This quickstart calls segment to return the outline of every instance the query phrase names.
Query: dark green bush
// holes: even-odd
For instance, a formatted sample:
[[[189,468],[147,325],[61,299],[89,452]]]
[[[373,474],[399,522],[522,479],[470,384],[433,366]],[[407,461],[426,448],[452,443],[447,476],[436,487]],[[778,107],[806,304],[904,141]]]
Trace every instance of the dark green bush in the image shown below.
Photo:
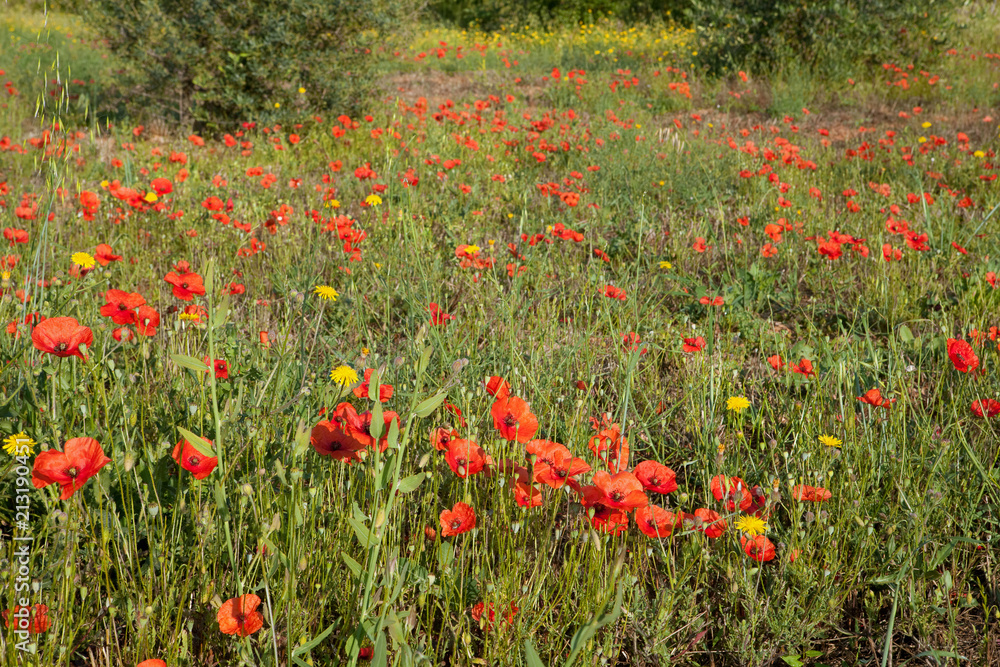
[[[123,76],[138,110],[149,110],[162,117],[212,127],[228,127],[242,120],[278,120],[301,115],[304,108],[350,111],[362,103],[371,83],[368,74],[375,59],[387,48],[387,37],[412,15],[415,0],[369,0],[363,3],[338,0],[91,0],[82,15],[93,28],[107,40],[114,53],[128,66]]]
[[[687,14],[688,22],[696,27],[699,39],[697,60],[708,72],[717,75],[742,69],[764,72],[772,71],[781,63],[793,63],[805,70],[827,75],[835,75],[853,67],[878,65],[884,62],[926,62],[940,51],[939,47],[952,28],[954,0],[930,0],[923,2],[908,0],[813,0],[794,2],[767,0],[693,0]]]
[[[599,16],[609,16],[627,22],[665,20],[669,17],[679,18],[690,5],[690,0],[431,0],[428,5],[431,14],[438,19],[464,27],[474,24],[485,30],[495,30],[502,26],[519,27],[530,21],[544,25],[562,22],[588,22]]]

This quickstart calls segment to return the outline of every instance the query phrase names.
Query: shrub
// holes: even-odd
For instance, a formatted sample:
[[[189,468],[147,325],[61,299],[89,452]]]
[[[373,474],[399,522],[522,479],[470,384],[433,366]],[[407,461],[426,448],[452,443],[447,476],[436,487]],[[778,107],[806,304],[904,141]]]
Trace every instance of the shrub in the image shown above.
[[[231,126],[242,119],[279,120],[294,115],[300,118],[305,108],[349,111],[364,99],[372,62],[385,47],[385,36],[399,27],[413,9],[415,0],[371,0],[361,5],[345,0],[237,0],[229,3],[204,0],[91,0],[83,14],[88,23],[107,40],[113,52],[127,64],[124,84],[133,87],[135,103],[147,109],[151,105],[162,116],[209,127]]]
[[[686,17],[697,29],[699,40],[697,60],[708,72],[717,75],[741,69],[750,69],[760,72],[772,71],[783,61],[794,61],[806,69],[824,74],[834,74],[846,67],[879,65],[884,62],[912,62],[919,57],[925,63],[928,56],[934,54],[952,26],[953,0],[933,0],[923,3],[913,3],[908,0],[819,0],[808,2],[775,2],[771,0],[693,0]]]
[[[628,22],[668,19],[668,13],[675,16],[682,14],[689,7],[689,0],[431,0],[428,6],[433,15],[444,21],[466,27],[473,24],[485,30],[494,30],[504,26],[522,27],[527,23],[540,23],[544,25],[563,22],[589,22],[600,16],[609,16]]]

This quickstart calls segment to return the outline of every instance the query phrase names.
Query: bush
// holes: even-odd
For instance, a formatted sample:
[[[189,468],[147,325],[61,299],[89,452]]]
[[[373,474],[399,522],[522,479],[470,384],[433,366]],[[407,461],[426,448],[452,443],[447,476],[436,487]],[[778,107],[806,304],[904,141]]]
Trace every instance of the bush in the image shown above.
[[[464,27],[475,25],[485,30],[495,30],[502,26],[521,27],[530,22],[545,25],[562,22],[589,22],[600,16],[609,16],[629,22],[664,20],[669,16],[679,16],[689,7],[689,0],[431,0],[428,6],[433,15],[441,20]]]
[[[699,38],[697,61],[710,73],[720,75],[740,69],[770,72],[783,60],[799,63],[804,69],[827,75],[838,74],[846,67],[879,65],[884,62],[911,62],[935,56],[952,26],[953,0],[932,0],[916,4],[908,0],[816,0],[808,2],[776,2],[772,0],[694,0],[687,14],[688,21],[696,27]]]
[[[86,21],[107,40],[113,52],[127,64],[123,82],[135,93],[133,101],[145,109],[151,108],[160,116],[211,128],[229,127],[242,120],[276,121],[301,114],[304,108],[349,111],[360,105],[370,84],[367,74],[379,52],[385,48],[385,36],[400,26],[413,10],[415,0],[370,0],[362,5],[346,0],[237,0],[229,3],[206,0],[91,0],[83,14]]]

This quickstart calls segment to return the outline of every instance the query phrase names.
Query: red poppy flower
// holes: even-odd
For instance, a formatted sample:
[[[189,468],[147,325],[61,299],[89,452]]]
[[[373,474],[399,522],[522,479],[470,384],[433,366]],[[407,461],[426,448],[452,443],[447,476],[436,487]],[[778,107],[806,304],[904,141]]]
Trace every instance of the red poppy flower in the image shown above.
[[[638,351],[641,355],[645,355],[648,350],[645,346],[640,351],[641,340],[638,334],[634,332],[630,332],[628,333],[622,333],[622,345],[623,351],[627,352],[631,351],[633,352]]]
[[[96,248],[94,256],[95,260],[102,266],[106,266],[111,262],[116,261],[120,261],[123,259],[121,255],[115,255],[111,246],[107,244],[99,244]]]
[[[538,427],[537,418],[530,411],[529,405],[522,399],[514,396],[507,396],[494,402],[491,411],[495,427],[503,438],[507,440],[515,440],[524,443],[532,439]]]
[[[711,479],[710,488],[713,495],[718,501],[726,500],[728,511],[734,511],[738,503],[740,510],[746,512],[753,503],[753,499],[742,479],[738,477],[727,477],[719,474]]]
[[[680,525],[681,516],[654,505],[649,505],[636,510],[635,519],[638,527],[641,532],[649,537],[667,537],[671,534],[674,527]]]
[[[80,325],[76,319],[71,317],[57,317],[47,319],[35,326],[32,332],[32,340],[35,347],[44,352],[60,357],[77,356],[86,362],[86,358],[79,349],[80,345],[92,346],[93,340],[93,334],[90,328]]]
[[[167,667],[166,662],[160,659],[148,659],[135,666],[138,667]]]
[[[441,451],[447,451],[449,443],[454,439],[458,438],[459,434],[457,430],[451,429],[451,430],[441,427],[431,429],[430,439],[436,450]]]
[[[3,610],[2,615],[6,627],[9,628],[13,626],[16,631],[28,632],[30,634],[39,634],[47,631],[51,624],[47,614],[48,610],[47,604],[36,604],[32,606],[16,606],[11,610]]]
[[[784,362],[779,355],[773,355],[767,359],[768,363],[775,369],[773,370],[779,371],[785,366]]]
[[[543,502],[541,490],[528,481],[526,468],[523,474],[512,479],[512,487],[516,503],[520,506],[528,508],[541,506]]]
[[[19,243],[26,244],[29,242],[29,234],[26,230],[13,228],[5,228],[2,235],[9,241],[11,246]]]
[[[165,277],[164,280],[173,286],[172,292],[175,297],[185,301],[191,301],[195,295],[205,295],[205,290],[202,277],[198,274],[192,272],[179,275],[173,272],[169,272]]]
[[[741,537],[741,543],[746,554],[751,558],[759,562],[766,562],[772,560],[775,556],[775,547],[768,538],[762,535],[757,535],[750,538],[746,537]]]
[[[683,351],[687,353],[692,353],[701,351],[706,345],[706,341],[701,336],[694,338],[683,338]]]
[[[221,359],[216,359],[209,365],[209,359],[206,355],[203,359],[203,362],[215,370],[215,379],[228,379],[229,375],[228,361]]]
[[[60,499],[64,500],[69,498],[103,467],[112,461],[106,457],[99,443],[93,438],[83,437],[68,440],[64,445],[64,451],[49,450],[39,453],[35,460],[32,475],[32,483],[35,488],[43,488],[54,483],[59,484],[62,488]]]
[[[596,530],[616,536],[626,531],[628,526],[628,519],[627,514],[623,511],[614,509],[604,506],[600,506],[595,510],[591,520],[591,524]]]
[[[789,369],[791,372],[800,374],[806,377],[815,376],[815,372],[811,361],[807,359],[801,359],[798,364],[790,364]]]
[[[393,411],[383,411],[383,427],[380,440],[376,444],[376,440],[371,434],[371,428],[373,421],[373,414],[370,410],[359,414],[352,408],[344,413],[346,417],[345,426],[346,432],[353,438],[367,447],[374,448],[378,446],[380,451],[385,451],[388,446],[388,432],[392,422],[399,423],[399,415]]]
[[[149,306],[141,306],[137,312],[136,330],[142,335],[149,337],[154,336],[160,323],[160,315],[155,309]]]
[[[433,302],[429,304],[428,309],[431,313],[430,325],[435,326],[445,326],[449,320],[454,320],[455,317],[442,311],[438,304]]]
[[[135,339],[135,335],[131,329],[126,326],[122,326],[113,330],[112,335],[113,339],[118,342],[126,341],[131,341]]]
[[[471,608],[470,613],[473,618],[484,630],[489,631],[492,627],[495,620],[495,611],[493,603],[486,604],[479,602]],[[507,624],[513,623],[514,616],[519,609],[512,601],[509,606],[510,610],[504,618]],[[487,620],[484,625],[482,620],[485,614]]]
[[[533,475],[535,481],[557,489],[562,487],[576,476],[591,471],[591,466],[582,459],[573,457],[572,453],[563,445],[556,443],[548,443],[552,446],[544,452],[534,466]]]
[[[482,471],[487,461],[486,453],[475,441],[466,439],[454,439],[449,442],[445,458],[453,472],[459,477],[464,478]]]
[[[363,460],[357,452],[366,449],[366,444],[360,442],[347,433],[344,426],[328,419],[320,422],[311,430],[310,443],[319,455],[330,456],[337,460],[349,462]]]
[[[619,472],[613,475],[603,471],[599,471],[593,475],[593,483],[603,496],[600,500],[601,504],[614,509],[621,509],[627,511],[648,505],[648,499],[639,480],[630,472]]]
[[[947,341],[947,352],[956,369],[963,373],[967,373],[977,368],[979,364],[979,360],[971,346],[967,341],[959,339],[949,338]]]
[[[175,445],[172,454],[172,458],[184,469],[192,473],[195,479],[200,480],[204,479],[214,470],[218,462],[218,457],[208,457],[200,452],[186,440],[182,440]],[[209,445],[213,442],[209,440]]]
[[[612,424],[607,428],[602,430],[590,439],[588,446],[593,453],[603,462],[607,465],[612,473],[627,469],[630,452],[628,440],[621,435],[619,424]]]
[[[79,194],[79,199],[82,209],[82,214],[85,221],[92,221],[99,208],[100,200],[96,193],[88,191],[84,191]]]
[[[877,407],[881,407],[885,409],[891,409],[891,405],[896,399],[888,400],[882,397],[880,389],[874,388],[869,390],[862,396],[855,397],[862,402]]]
[[[363,382],[352,390],[355,396],[364,399],[368,399],[369,388],[369,384],[373,369],[365,369]],[[388,401],[392,396],[394,392],[394,386],[380,383],[379,388],[379,401],[383,403]]]
[[[833,494],[825,488],[799,484],[793,487],[792,492],[792,497],[796,500],[800,501],[823,502],[830,499]]]
[[[668,467],[655,461],[649,460],[638,464],[633,471],[636,477],[647,491],[652,491],[663,494],[667,494],[677,490],[676,477],[675,472]]]
[[[726,523],[716,511],[704,508],[695,509],[694,516],[702,522],[702,529],[708,538],[715,539],[721,536],[725,531],[727,527]]]
[[[710,306],[721,306],[725,304],[723,296],[718,296],[712,297],[704,296],[700,298],[699,303],[703,305]]]
[[[123,325],[134,324],[137,320],[135,309],[146,304],[145,300],[139,293],[129,293],[122,290],[111,289],[106,291],[105,296],[107,303],[100,308],[100,314],[105,317],[110,317],[115,324]]]
[[[992,418],[1000,414],[1000,401],[992,399],[984,399],[975,401],[971,404],[970,409],[973,414],[980,418]]]
[[[454,505],[452,510],[446,510],[442,511],[439,517],[442,537],[446,537],[458,535],[467,532],[476,526],[476,516],[472,507],[462,502],[459,502]]]
[[[607,285],[597,291],[598,293],[610,298],[621,300],[623,302],[627,300],[627,295],[625,291],[617,287],[611,285]]]
[[[510,394],[511,385],[501,377],[496,376],[492,376],[484,379],[484,386],[487,392],[492,396],[498,399],[507,398]]]
[[[217,616],[220,631],[226,634],[235,634],[241,637],[246,637],[260,630],[263,625],[263,618],[260,612],[255,611],[262,600],[255,594],[246,594],[239,597],[227,600],[218,611]]]
[[[173,192],[173,184],[169,179],[160,177],[152,180],[151,182],[151,186],[158,196],[162,196]]]

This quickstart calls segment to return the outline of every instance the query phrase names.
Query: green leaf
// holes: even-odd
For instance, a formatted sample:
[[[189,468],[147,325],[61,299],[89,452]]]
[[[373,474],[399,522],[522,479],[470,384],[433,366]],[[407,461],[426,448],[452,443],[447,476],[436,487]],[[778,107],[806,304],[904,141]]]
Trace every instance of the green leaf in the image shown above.
[[[362,566],[355,560],[345,552],[341,552],[342,558],[355,577],[360,578],[363,572]]]
[[[790,655],[786,656],[782,656],[782,660],[790,667],[802,667],[805,665],[801,660],[798,655]]]
[[[369,379],[368,396],[369,400],[378,403],[380,402],[379,397],[379,379],[377,370],[373,370]]]
[[[300,419],[297,425],[294,440],[295,446],[293,452],[294,457],[300,456],[309,448],[311,441],[311,428],[305,421]]]
[[[208,373],[209,369],[208,365],[201,360],[190,356],[178,354],[170,354],[170,356],[176,365],[180,367],[189,369],[198,372]]]
[[[600,629],[614,622],[620,616],[623,591],[623,586],[619,582],[613,606],[610,611],[605,612],[606,602],[592,620],[580,628],[574,635],[571,641],[571,652],[565,663],[566,667],[570,667],[580,652]]]
[[[525,661],[528,667],[544,667],[544,665],[533,645],[530,639],[526,639],[524,643],[525,655]]]
[[[418,404],[415,409],[415,413],[418,417],[423,418],[427,417],[436,409],[437,409],[444,400],[446,396],[446,392],[440,392],[436,394]]]
[[[374,646],[373,655],[370,664],[374,667],[386,667],[388,658],[387,653],[387,640],[384,632],[380,630]]]
[[[295,647],[292,651],[292,657],[306,653],[316,646],[329,636],[337,623],[337,621],[328,626],[323,632],[304,644]]]
[[[203,455],[210,457],[216,456],[213,449],[212,444],[202,437],[178,425],[177,429],[181,436]]]
[[[355,533],[361,545],[367,547],[375,542],[372,532],[362,523],[353,517],[348,517],[348,521]]]
[[[387,448],[394,451],[397,447],[399,434],[399,426],[398,419],[393,419],[390,424],[387,436]]]
[[[211,319],[211,326],[215,329],[219,328],[225,325],[228,318],[230,306],[230,296],[227,292],[221,299],[218,306],[213,310],[215,311]]]
[[[450,542],[445,541],[441,541],[438,550],[438,559],[439,569],[446,571],[454,560],[454,548]]]
[[[419,360],[417,368],[417,372],[418,376],[424,373],[429,363],[429,360],[432,353],[432,348],[428,346],[424,348],[424,349]]]
[[[417,473],[400,480],[397,484],[396,491],[403,494],[410,493],[419,487],[425,477],[424,473]]]
[[[385,429],[385,423],[382,405],[380,402],[376,401],[372,409],[372,417],[369,432],[370,434],[377,442],[381,437]]]
[[[911,343],[914,339],[912,332],[907,325],[901,325],[898,330],[899,339],[905,344]]]

